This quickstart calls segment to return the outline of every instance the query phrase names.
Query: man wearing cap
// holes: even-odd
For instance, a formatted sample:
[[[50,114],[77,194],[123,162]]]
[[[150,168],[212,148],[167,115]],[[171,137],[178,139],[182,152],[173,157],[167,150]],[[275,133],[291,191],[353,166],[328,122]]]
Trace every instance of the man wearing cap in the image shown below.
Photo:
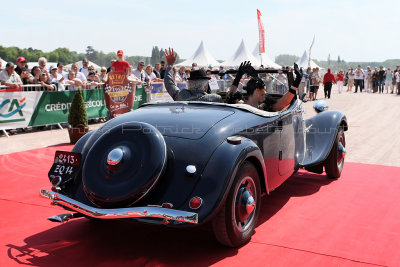
[[[210,78],[206,76],[206,72],[202,69],[196,69],[191,71],[188,80],[187,84],[188,89],[184,89],[180,90],[174,81],[173,76],[172,66],[176,60],[177,55],[170,47],[169,51],[165,50],[164,53],[167,62],[167,66],[164,78],[164,83],[167,90],[170,95],[174,100],[179,101],[193,101],[216,102],[222,102],[221,96],[214,94],[207,94],[205,91],[207,85]]]
[[[17,60],[17,67],[15,68],[15,72],[19,75],[24,85],[27,84],[32,84],[33,82],[33,76],[30,75],[26,66],[27,61],[26,60],[24,57],[19,57]]]
[[[113,62],[111,66],[111,70],[114,71],[119,71],[126,72],[128,75],[128,69],[130,68],[130,64],[126,61],[124,59],[124,54],[122,50],[118,50],[117,53],[117,61]]]
[[[51,78],[50,82],[51,84],[55,84],[58,90],[59,91],[63,91],[65,90],[64,83],[64,76],[58,73],[58,69],[56,66],[52,66],[51,68],[50,66],[50,78]]]
[[[14,67],[15,67],[13,63],[12,62],[8,62],[6,65],[6,68],[2,71],[0,73],[0,80],[1,84],[7,86],[11,88],[17,88],[21,86],[22,84],[22,82],[19,75],[15,72]]]

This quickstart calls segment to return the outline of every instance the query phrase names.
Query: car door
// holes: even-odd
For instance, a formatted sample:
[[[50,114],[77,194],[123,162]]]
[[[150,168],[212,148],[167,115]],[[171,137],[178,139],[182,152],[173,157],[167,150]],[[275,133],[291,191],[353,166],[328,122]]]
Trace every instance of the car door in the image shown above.
[[[294,158],[295,154],[295,134],[293,124],[294,115],[293,104],[288,110],[282,112],[278,120],[278,128],[280,132],[280,142],[278,155],[279,163],[279,174],[285,179],[290,176],[293,172],[295,166],[295,162]]]

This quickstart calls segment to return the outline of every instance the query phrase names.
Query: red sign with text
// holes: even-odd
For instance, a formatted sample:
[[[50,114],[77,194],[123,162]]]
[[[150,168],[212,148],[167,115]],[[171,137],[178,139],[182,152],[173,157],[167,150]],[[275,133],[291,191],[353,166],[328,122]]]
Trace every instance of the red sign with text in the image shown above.
[[[128,81],[127,76],[125,72],[110,72],[106,83],[104,86],[104,94],[105,102],[107,107],[110,111],[113,118],[124,113],[128,112],[132,109],[134,102],[134,97],[131,83]]]

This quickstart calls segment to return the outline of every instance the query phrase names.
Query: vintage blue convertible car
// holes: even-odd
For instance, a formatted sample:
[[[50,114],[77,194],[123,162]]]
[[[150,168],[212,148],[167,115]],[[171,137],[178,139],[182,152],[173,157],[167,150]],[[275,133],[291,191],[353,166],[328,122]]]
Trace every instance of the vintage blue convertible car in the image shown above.
[[[266,112],[244,104],[227,104],[196,102],[179,102],[147,104],[134,111],[111,120],[98,129],[87,134],[76,144],[71,152],[57,151],[54,163],[49,173],[52,190],[41,190],[41,195],[72,213],[53,216],[49,220],[61,222],[81,216],[99,219],[125,219],[177,227],[203,224],[211,221],[216,238],[223,244],[229,246],[239,246],[249,241],[256,225],[260,210],[261,196],[269,194],[300,168],[304,168],[310,172],[321,173],[325,170],[327,177],[332,179],[340,177],[345,158],[345,134],[347,123],[345,115],[338,111],[323,111],[308,119],[302,119],[303,101],[296,100],[283,112]]]

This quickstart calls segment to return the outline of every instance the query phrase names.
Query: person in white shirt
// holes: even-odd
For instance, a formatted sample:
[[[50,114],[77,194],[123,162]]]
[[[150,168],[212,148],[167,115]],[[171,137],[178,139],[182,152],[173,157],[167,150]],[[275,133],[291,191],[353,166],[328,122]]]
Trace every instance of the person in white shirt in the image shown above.
[[[141,82],[144,82],[145,80],[146,74],[145,76],[145,71],[143,70],[145,65],[144,61],[140,61],[137,66],[137,68],[132,71],[132,74],[136,76]]]
[[[365,91],[369,93],[370,91],[371,93],[371,86],[372,88],[371,81],[371,70],[369,66],[368,66],[366,70],[364,72],[364,87]]]
[[[355,89],[355,93],[357,93],[358,89],[359,86],[360,88],[360,93],[361,93],[363,89],[364,73],[364,72],[360,65],[358,65],[358,66],[354,73],[354,79]]]
[[[175,67],[172,68],[173,72],[174,81],[177,82],[182,82],[182,79],[178,72],[178,69]]]
[[[50,80],[50,76],[46,66],[47,62],[47,59],[44,57],[40,57],[38,60],[38,65],[41,71],[41,72],[46,74],[48,82]]]
[[[15,67],[13,63],[12,62],[9,62],[6,64],[6,68],[0,72],[0,80],[1,84],[7,86],[11,88],[17,88],[22,86],[22,80],[21,80],[19,75],[14,71]]]
[[[89,62],[87,58],[83,58],[85,59],[82,59],[82,66],[79,70],[79,72],[81,72],[85,75],[86,79],[89,73],[89,68],[88,66]]]
[[[391,89],[391,93],[393,93],[393,88],[392,83],[393,73],[390,68],[388,68],[385,74],[385,88],[388,94],[389,92],[389,88]]]
[[[400,70],[395,73],[395,74],[397,86],[397,95],[400,95]]]
[[[71,70],[75,72],[76,79],[77,77],[82,83],[82,88],[84,89],[86,88],[87,80],[84,74],[83,73],[78,71],[78,66],[76,63],[72,64],[71,69]]]
[[[57,72],[58,68],[53,66],[53,67],[50,68],[50,83],[52,84],[56,84],[57,86],[58,91],[63,91],[65,90],[64,85],[64,79],[65,79],[63,75],[62,75]]]
[[[353,68],[349,68],[349,70],[347,74],[348,76],[348,87],[347,92],[352,91],[352,88],[354,84],[354,78],[355,74],[353,70]]]
[[[279,69],[278,74],[275,75],[276,83],[276,89],[278,93],[282,95],[285,94],[286,88],[286,84],[287,78],[285,74],[284,75],[281,69],[280,71]]]
[[[66,88],[71,91],[72,90],[76,90],[79,88],[77,87],[82,87],[83,85],[82,81],[80,79],[76,78],[76,74],[75,71],[71,70],[70,70],[68,74],[66,79],[65,80],[65,84],[68,84],[68,88],[67,86]]]
[[[57,73],[63,76],[65,80],[65,76],[66,76],[69,74],[63,70],[64,66],[65,65],[61,62],[58,62],[57,65]]]
[[[151,65],[147,65],[145,69],[145,79],[146,83],[152,82],[153,80],[157,79],[157,78],[154,72],[153,73],[153,69]]]

